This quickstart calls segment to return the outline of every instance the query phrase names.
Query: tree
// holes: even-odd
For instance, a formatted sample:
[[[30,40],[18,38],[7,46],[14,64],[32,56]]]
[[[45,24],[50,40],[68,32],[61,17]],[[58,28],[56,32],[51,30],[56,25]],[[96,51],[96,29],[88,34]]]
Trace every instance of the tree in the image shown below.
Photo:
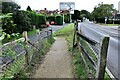
[[[80,18],[82,19],[84,17],[88,19],[91,19],[91,13],[89,11],[85,10],[81,10],[80,13]]]
[[[9,13],[5,15],[2,17],[2,28],[5,33],[10,34],[14,33],[16,29],[16,24],[14,24],[12,16],[14,14],[9,14]]]
[[[14,23],[18,25],[16,26],[17,28],[16,32],[19,33],[17,32],[22,33],[24,31],[28,31],[32,30],[31,19],[28,17],[27,12],[28,11],[24,11],[23,10],[19,11],[15,11],[17,12],[13,14],[14,22]]]
[[[7,13],[11,13],[15,11],[20,9],[20,7],[17,3],[13,2],[2,2],[2,12],[3,14]]]
[[[26,10],[28,11],[32,11],[29,5]]]
[[[79,19],[80,13],[80,11],[78,10],[74,10],[74,14],[72,14],[72,20],[76,20]]]
[[[92,15],[94,19],[99,20],[101,19],[103,22],[105,18],[110,18],[112,16],[112,12],[114,12],[115,11],[114,6],[113,4],[103,4],[103,2],[94,7],[94,10],[92,11]]]

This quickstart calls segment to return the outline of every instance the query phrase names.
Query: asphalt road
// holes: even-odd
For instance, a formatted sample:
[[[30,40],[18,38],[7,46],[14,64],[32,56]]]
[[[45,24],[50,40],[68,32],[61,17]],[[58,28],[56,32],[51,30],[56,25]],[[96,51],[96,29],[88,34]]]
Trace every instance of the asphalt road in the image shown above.
[[[53,33],[58,30],[61,29],[61,28],[66,26],[67,25],[69,24],[65,24],[63,25],[52,25],[47,28],[42,29],[42,32],[40,33],[39,38],[42,38],[47,36],[46,32],[44,32],[48,29],[52,28]],[[37,34],[35,34],[31,36],[28,36],[29,40],[33,42],[34,43],[36,43],[37,39]]]
[[[99,43],[101,43],[102,38],[105,36],[109,36],[110,38],[109,46],[108,49],[107,62],[107,66],[108,68],[111,72],[116,78],[120,78],[120,77],[117,76],[120,76],[120,71],[118,66],[120,66],[120,59],[118,59],[120,56],[120,40],[119,42],[120,36],[120,31],[119,31],[117,26],[109,27],[103,26],[88,22],[82,22],[84,23],[79,23],[79,27],[81,30],[82,34],[83,34],[88,37],[98,42]]]

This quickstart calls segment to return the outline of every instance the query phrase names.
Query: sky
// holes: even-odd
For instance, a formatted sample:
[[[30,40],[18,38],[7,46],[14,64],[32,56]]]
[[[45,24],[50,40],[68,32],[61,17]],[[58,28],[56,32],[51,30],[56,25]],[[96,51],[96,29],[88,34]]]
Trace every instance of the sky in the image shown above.
[[[59,7],[59,3],[62,2],[75,2],[75,9],[79,10],[83,10],[83,9],[88,11],[91,12],[93,11],[94,7],[100,3],[101,2],[103,2],[105,4],[114,4],[114,9],[115,7],[118,11],[118,3],[120,0],[15,0],[15,2],[16,2],[20,5],[22,10],[26,10],[27,6],[29,5],[33,11],[33,9],[36,10],[40,10],[46,8],[48,9],[46,10],[52,10],[61,9]]]

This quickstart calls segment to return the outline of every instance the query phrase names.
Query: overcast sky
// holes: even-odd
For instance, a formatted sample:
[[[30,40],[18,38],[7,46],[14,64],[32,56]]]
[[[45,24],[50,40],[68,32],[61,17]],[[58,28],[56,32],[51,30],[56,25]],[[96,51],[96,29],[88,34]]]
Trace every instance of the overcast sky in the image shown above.
[[[118,3],[120,0],[15,0],[21,7],[21,9],[26,10],[27,6],[29,5],[33,11],[33,9],[37,10],[40,10],[46,8],[49,10],[52,10],[59,9],[59,3],[62,2],[75,2],[75,9],[82,10],[82,9],[87,10],[91,12],[92,12],[94,7],[99,3],[102,2],[106,4],[114,4],[114,6],[117,10],[118,8]]]

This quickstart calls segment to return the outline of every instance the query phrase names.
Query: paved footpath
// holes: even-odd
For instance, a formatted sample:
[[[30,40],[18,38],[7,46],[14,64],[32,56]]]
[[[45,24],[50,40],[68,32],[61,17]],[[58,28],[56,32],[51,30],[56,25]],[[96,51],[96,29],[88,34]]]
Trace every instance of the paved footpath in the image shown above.
[[[71,63],[72,65],[72,58],[69,51],[68,52],[68,48],[66,40],[63,38],[58,37],[54,39],[56,40],[55,42],[50,49],[50,50],[45,56],[45,58],[42,64],[41,63],[37,71],[36,70],[36,74],[32,77],[35,78],[74,78],[74,76],[72,72],[73,67],[72,67]]]

